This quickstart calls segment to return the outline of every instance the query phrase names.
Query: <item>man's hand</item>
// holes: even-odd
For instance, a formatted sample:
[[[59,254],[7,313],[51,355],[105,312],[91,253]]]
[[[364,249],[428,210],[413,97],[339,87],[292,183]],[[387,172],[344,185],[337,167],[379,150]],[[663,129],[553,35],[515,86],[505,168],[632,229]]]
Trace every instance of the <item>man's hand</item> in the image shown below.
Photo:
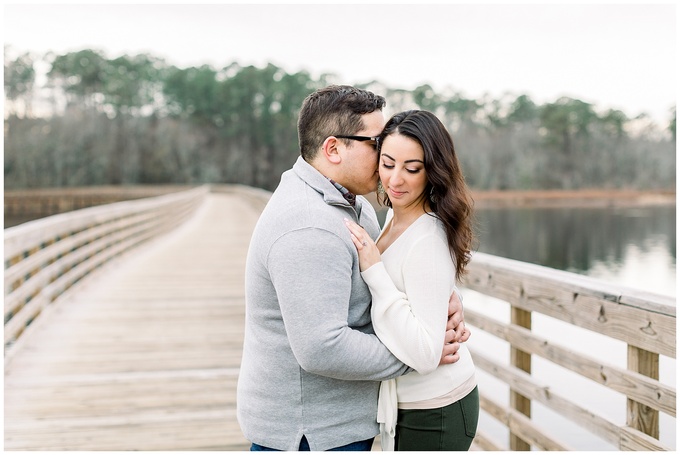
[[[459,360],[459,356],[457,352],[460,347],[460,343],[467,341],[471,333],[466,327],[464,322],[463,309],[462,303],[458,297],[457,293],[454,291],[451,296],[449,302],[449,317],[447,322],[444,346],[440,363],[440,365],[454,363]]]

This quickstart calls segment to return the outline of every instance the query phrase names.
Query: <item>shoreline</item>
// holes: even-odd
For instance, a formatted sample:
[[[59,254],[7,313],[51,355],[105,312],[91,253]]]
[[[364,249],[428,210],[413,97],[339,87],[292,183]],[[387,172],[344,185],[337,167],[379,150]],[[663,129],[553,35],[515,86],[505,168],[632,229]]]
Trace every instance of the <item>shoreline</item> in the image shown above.
[[[530,190],[520,191],[516,190],[502,191],[478,191],[472,190],[472,195],[476,208],[532,207],[622,207],[676,205],[676,194],[674,190],[619,190],[597,189],[587,189],[583,190]]]
[[[497,208],[546,208],[557,207],[588,208],[626,207],[665,206],[676,206],[676,190],[633,190],[599,189],[583,189],[581,190],[471,190],[472,196],[476,209]],[[382,208],[377,202],[375,192],[365,196],[377,210]]]

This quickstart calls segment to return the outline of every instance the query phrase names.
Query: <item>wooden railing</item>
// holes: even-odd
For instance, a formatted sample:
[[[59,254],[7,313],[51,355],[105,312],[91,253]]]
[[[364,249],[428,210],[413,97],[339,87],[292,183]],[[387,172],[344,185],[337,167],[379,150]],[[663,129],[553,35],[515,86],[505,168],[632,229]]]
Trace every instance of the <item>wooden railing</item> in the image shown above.
[[[541,424],[531,419],[531,402],[537,402],[575,423],[620,450],[675,450],[659,442],[659,411],[676,418],[676,387],[659,382],[659,355],[676,359],[676,311],[674,298],[629,289],[580,275],[484,254],[476,253],[471,261],[464,287],[506,303],[505,315],[509,312],[509,321],[475,309],[475,295],[465,296],[465,322],[473,326],[473,335],[468,346],[473,355],[476,367],[508,385],[510,391],[509,404],[505,405],[493,400],[480,388],[481,409],[509,429],[509,440],[499,442],[481,429],[475,440],[475,446],[484,450],[571,450],[571,441],[548,436]],[[625,425],[617,424],[602,416],[604,412],[577,404],[573,397],[580,393],[576,388],[566,396],[561,395],[532,375],[532,356],[537,356],[627,397],[627,408],[619,411],[625,418]],[[627,344],[627,367],[609,365],[606,360],[575,351],[568,340],[559,341],[559,332],[545,339],[532,331],[532,315],[538,313]],[[475,330],[481,330],[510,345],[508,362],[500,362],[474,343]]]
[[[4,302],[4,338],[6,360],[12,347],[24,331],[52,302],[61,297],[83,278],[110,260],[154,237],[164,233],[178,226],[190,216],[204,199],[209,190],[207,186],[166,195],[93,207],[36,220],[4,230],[5,295]]]
[[[506,405],[480,387],[481,409],[508,430],[509,437],[504,442],[481,425],[472,448],[484,450],[571,450],[570,436],[554,436],[531,417],[532,403],[539,403],[620,450],[675,450],[659,441],[659,412],[675,419],[676,399],[675,387],[659,381],[659,356],[675,359],[676,331],[675,298],[630,289],[580,275],[484,254],[475,253],[463,286],[468,290],[487,296],[506,307],[507,322],[477,309],[474,295],[465,295],[465,322],[473,327],[473,337],[468,344],[477,368],[507,385],[510,392]],[[184,221],[198,205],[208,188],[199,189],[136,201],[118,203],[55,216],[5,230],[5,338],[6,352],[41,311],[83,277],[112,258]],[[579,405],[573,398],[577,390],[565,397],[555,390],[555,384],[544,384],[532,370],[532,356],[537,356],[592,382],[626,396],[627,404],[619,412],[626,417],[624,426],[612,421],[595,407]],[[545,338],[532,329],[532,315],[548,317],[580,330],[585,330],[627,344],[627,366],[623,367],[577,351],[557,333]],[[236,191],[261,209],[272,193],[246,187],[216,186],[209,191]],[[510,346],[508,358],[501,362],[476,341],[481,332]]]
[[[125,186],[118,185],[114,186],[79,187],[23,189],[17,190],[4,190],[4,213],[6,219],[16,217],[36,219],[75,210],[112,203],[158,196],[166,194],[190,190],[191,186],[169,185],[139,185]]]
[[[481,425],[473,444],[474,450],[571,450],[571,441],[550,436],[544,424],[531,420],[531,402],[539,402],[620,450],[674,450],[659,442],[659,411],[675,418],[676,398],[675,387],[659,382],[659,354],[675,359],[676,333],[676,311],[674,298],[613,285],[604,281],[572,273],[480,253],[475,253],[464,284],[467,289],[492,298],[510,313],[509,321],[504,323],[475,309],[473,295],[464,301],[466,323],[473,326],[473,337],[468,344],[478,370],[483,370],[509,386],[508,406],[494,400],[490,393],[480,387],[480,400],[483,411],[508,429],[509,439],[501,442]],[[531,374],[532,355],[537,355],[596,383],[627,396],[627,408],[619,410],[626,418],[626,425],[620,426],[598,415],[598,409],[585,408],[562,396]],[[595,332],[627,344],[628,368],[608,364],[605,360],[578,353],[567,342],[561,345],[559,335],[546,340],[532,331],[532,313],[540,313],[578,328]],[[509,357],[505,363],[493,359],[475,342],[480,330],[509,344]],[[272,193],[244,186],[242,193],[255,205],[262,209]]]

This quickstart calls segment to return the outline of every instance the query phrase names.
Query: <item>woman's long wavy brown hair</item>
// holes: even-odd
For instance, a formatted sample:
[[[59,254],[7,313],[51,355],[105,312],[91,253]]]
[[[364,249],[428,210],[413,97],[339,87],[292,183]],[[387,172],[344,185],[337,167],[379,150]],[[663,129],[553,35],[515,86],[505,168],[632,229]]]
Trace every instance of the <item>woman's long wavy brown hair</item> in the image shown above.
[[[381,135],[380,143],[382,144],[387,136],[399,134],[415,140],[422,146],[424,153],[424,166],[428,180],[423,200],[429,202],[431,210],[442,222],[446,232],[449,249],[455,264],[457,280],[465,274],[465,269],[470,260],[475,237],[473,226],[473,209],[474,203],[466,183],[456,154],[451,136],[438,118],[430,112],[421,110],[409,110],[393,115],[387,123]],[[389,207],[393,206],[387,194],[379,194],[379,201]]]

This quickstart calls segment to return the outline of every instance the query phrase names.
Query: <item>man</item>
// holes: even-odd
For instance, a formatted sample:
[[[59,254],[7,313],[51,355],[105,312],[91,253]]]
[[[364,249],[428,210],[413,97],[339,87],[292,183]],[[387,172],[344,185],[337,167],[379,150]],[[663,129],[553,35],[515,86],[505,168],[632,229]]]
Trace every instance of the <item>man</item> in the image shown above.
[[[379,381],[403,375],[409,368],[392,355],[374,334],[370,319],[370,292],[361,278],[357,253],[342,218],[349,218],[361,225],[375,239],[380,232],[374,209],[361,195],[376,191],[378,179],[377,139],[385,123],[383,114],[384,98],[349,86],[330,86],[311,94],[303,103],[298,123],[301,156],[290,170],[284,173],[280,183],[262,214],[253,233],[246,265],[246,325],[237,401],[238,419],[245,436],[253,444],[250,450],[369,450],[380,429],[376,420]],[[456,362],[457,343],[444,345],[442,363]],[[464,340],[460,333],[447,332],[447,341]]]

